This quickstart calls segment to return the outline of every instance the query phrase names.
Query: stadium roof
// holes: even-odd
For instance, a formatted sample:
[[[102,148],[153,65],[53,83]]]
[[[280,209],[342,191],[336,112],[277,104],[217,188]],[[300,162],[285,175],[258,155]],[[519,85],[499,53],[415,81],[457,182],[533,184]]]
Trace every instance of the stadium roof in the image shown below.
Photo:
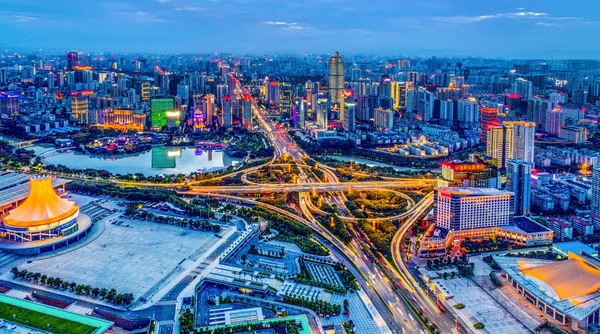
[[[30,184],[30,191],[26,200],[18,207],[10,212],[4,219],[5,225],[20,227],[32,227],[44,225],[56,222],[69,217],[76,213],[78,209],[77,205],[73,202],[59,197],[54,190],[51,180],[48,176],[47,178],[32,178],[29,180]]]
[[[527,275],[538,279],[546,284],[555,291],[560,299],[567,299],[575,297],[580,297],[600,290],[600,270],[581,257],[575,255],[570,252],[568,260],[548,264],[530,268],[521,268],[520,271]]]

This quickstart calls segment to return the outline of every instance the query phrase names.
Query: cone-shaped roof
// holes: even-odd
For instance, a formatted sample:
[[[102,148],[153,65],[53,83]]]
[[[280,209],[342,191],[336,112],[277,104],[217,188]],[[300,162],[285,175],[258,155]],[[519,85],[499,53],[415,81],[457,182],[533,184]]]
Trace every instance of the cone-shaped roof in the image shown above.
[[[30,178],[30,191],[26,200],[18,207],[10,212],[3,220],[6,225],[18,227],[34,227],[53,223],[70,216],[74,214],[78,211],[77,205],[73,202],[62,198],[57,195],[52,186],[51,179],[48,177],[44,178]]]

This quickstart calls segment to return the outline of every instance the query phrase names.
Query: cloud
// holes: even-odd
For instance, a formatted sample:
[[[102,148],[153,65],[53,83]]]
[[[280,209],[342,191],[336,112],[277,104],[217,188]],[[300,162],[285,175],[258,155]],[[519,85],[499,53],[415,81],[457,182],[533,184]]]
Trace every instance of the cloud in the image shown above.
[[[168,0],[154,0],[159,3],[164,4],[170,1]]]
[[[206,12],[207,10],[208,9],[201,7],[197,7],[186,6],[182,7],[176,8],[176,11],[183,11],[200,12]]]
[[[541,22],[537,22],[536,25],[548,27],[558,27],[562,26],[562,25],[554,23]]]
[[[462,25],[497,19],[506,19],[523,20],[521,19],[536,20],[540,22],[535,23],[544,26],[550,26],[552,21],[572,21],[583,22],[584,20],[578,17],[569,17],[553,16],[547,13],[543,12],[521,11],[516,12],[473,16],[460,16],[438,17],[432,18],[436,21],[452,25]]]
[[[271,25],[289,26],[297,26],[297,23],[295,22],[276,21],[265,21],[264,24]]]
[[[30,14],[22,13],[0,13],[0,22],[21,23],[29,23],[38,21],[41,19],[38,17]]]
[[[136,21],[143,22],[164,23],[169,22],[169,21],[158,17],[152,14],[146,12],[140,11],[138,11],[131,14]]]

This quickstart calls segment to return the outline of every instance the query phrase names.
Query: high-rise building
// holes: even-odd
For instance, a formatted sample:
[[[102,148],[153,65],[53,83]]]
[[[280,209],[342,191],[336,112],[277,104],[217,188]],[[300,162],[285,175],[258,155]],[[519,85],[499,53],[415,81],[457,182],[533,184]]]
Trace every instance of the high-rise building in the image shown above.
[[[573,143],[578,144],[584,143],[588,140],[587,136],[588,134],[587,128],[583,127],[569,126],[564,126],[560,128],[559,137],[567,140]]]
[[[592,172],[592,197],[591,208],[592,214],[596,215],[600,215],[600,165],[594,165]]]
[[[475,98],[468,98],[470,99],[460,100],[457,103],[457,120],[462,123],[472,123],[479,122],[480,118],[480,114],[479,105]]]
[[[498,108],[489,108],[485,107],[481,109],[480,126],[480,141],[486,144],[487,140],[488,129],[492,126],[499,125],[498,116]]]
[[[88,100],[87,97],[74,96],[71,101],[71,118],[75,121],[81,124],[89,124]]]
[[[19,95],[12,93],[2,93],[0,96],[0,115],[5,115],[9,117],[15,116],[19,114]]]
[[[442,164],[442,172],[441,177],[438,181],[438,186],[443,187],[464,187],[487,188],[499,188],[500,180],[497,167],[489,163],[482,161],[465,162],[461,161],[453,161],[451,162],[446,162]]]
[[[527,101],[532,95],[532,82],[524,79],[522,78],[518,78],[513,82],[512,89],[512,93],[515,94],[519,94],[519,95],[522,100]]]
[[[174,110],[174,100],[171,98],[152,98],[150,104],[151,102],[151,128],[159,128],[167,126],[167,112]]]
[[[321,129],[327,129],[328,127],[328,115],[329,111],[328,100],[326,99],[319,99],[318,102],[316,111],[317,115],[317,123]]]
[[[454,102],[451,100],[440,100],[440,121],[441,121],[446,125],[452,125],[452,124],[454,120]]]
[[[505,168],[506,161],[512,157],[514,150],[514,128],[513,124],[509,122],[506,122],[501,125],[493,125],[488,127],[486,146],[486,154],[494,159],[496,159],[498,163],[497,167],[501,169]]]
[[[286,83],[281,83],[281,93],[280,108],[280,112],[288,117],[291,116],[293,101],[292,87],[290,84]]]
[[[248,129],[252,129],[252,97],[248,94],[244,94],[242,97],[242,124],[244,128]]]
[[[434,215],[437,226],[450,230],[462,230],[501,226],[512,225],[514,216],[514,201],[512,192],[501,190],[494,188],[482,188],[438,187],[434,193]]]
[[[531,195],[531,176],[532,164],[519,159],[509,159],[506,165],[507,177],[506,190],[510,191],[514,193],[514,199],[515,203],[514,208],[514,212],[516,216],[528,215],[530,213]]]
[[[268,89],[268,93],[267,98],[268,98],[267,102],[274,105],[279,106],[281,98],[280,92],[280,88],[279,84],[275,81],[271,81],[269,84]]]
[[[380,108],[376,108],[374,112],[374,124],[377,128],[385,131],[394,129],[393,128],[393,118],[394,114],[392,110]]]
[[[336,51],[334,55],[331,58],[328,63],[329,87],[329,91],[331,98],[331,103],[338,103],[341,105],[344,101],[342,94],[342,92],[344,89],[344,82],[345,70],[343,61],[340,57],[338,52]]]
[[[356,104],[354,103],[346,103],[346,107],[344,111],[344,117],[343,122],[344,126],[344,130],[351,133],[355,132],[356,128],[355,124],[356,122]]]
[[[555,135],[559,135],[561,127],[565,125],[565,114],[564,109],[560,107],[556,107],[546,114],[545,128],[545,132]]]
[[[227,95],[222,97],[222,101],[221,106],[222,104],[221,119],[221,126],[226,128],[230,128],[232,124],[232,104],[231,97]]]
[[[8,83],[8,70],[5,68],[0,68],[0,85],[3,85]]]
[[[523,160],[525,162],[530,164],[534,164],[534,151],[535,133],[536,123],[532,122],[504,122],[504,124],[512,124],[513,128],[513,152],[509,155],[511,158]]]
[[[73,71],[75,68],[75,66],[79,65],[78,56],[78,52],[69,52],[66,54],[67,60],[67,70],[69,71]]]
[[[557,103],[551,101],[551,100],[539,98],[530,98],[528,101],[526,119],[531,122],[535,122],[538,130],[545,131],[546,115],[554,108]]]
[[[149,100],[150,90],[150,84],[147,82],[143,82],[141,85],[141,100],[143,101],[147,101]]]

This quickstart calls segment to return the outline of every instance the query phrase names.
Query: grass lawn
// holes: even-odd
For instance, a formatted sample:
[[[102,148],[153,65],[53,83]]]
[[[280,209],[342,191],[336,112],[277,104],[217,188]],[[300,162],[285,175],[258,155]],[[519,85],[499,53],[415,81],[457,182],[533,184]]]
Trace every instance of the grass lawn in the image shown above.
[[[47,314],[0,302],[0,318],[18,324],[58,334],[91,334],[99,328],[84,324],[83,324]]]

